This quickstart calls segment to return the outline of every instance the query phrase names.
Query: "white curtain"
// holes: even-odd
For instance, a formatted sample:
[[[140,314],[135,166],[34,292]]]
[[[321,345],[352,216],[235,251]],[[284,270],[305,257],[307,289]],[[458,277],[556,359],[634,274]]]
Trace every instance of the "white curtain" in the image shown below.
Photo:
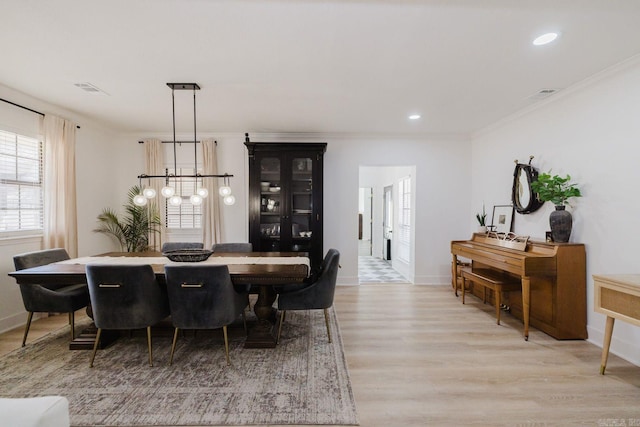
[[[72,258],[77,257],[78,253],[76,196],[75,149],[76,124],[64,119],[46,114],[42,121],[42,133],[44,137],[44,241],[44,248],[65,248]]]
[[[202,206],[202,221],[203,239],[204,247],[208,249],[214,244],[221,241],[221,230],[220,199],[218,195],[218,178],[204,178],[204,188],[209,189],[209,196],[204,199]],[[203,156],[203,175],[207,175],[218,174],[216,144],[214,140],[210,139],[201,141]]]
[[[165,175],[164,156],[164,151],[162,146],[162,142],[158,139],[149,139],[144,141],[145,157],[145,174],[150,175]],[[149,236],[149,245],[152,249],[159,250],[161,249],[163,238],[166,234],[165,222],[165,210],[163,205],[164,201],[160,194],[160,190],[164,185],[164,181],[160,179],[156,178],[147,181],[143,180],[142,184],[143,188],[148,186],[156,189],[156,197],[150,201],[159,211],[161,219],[160,236],[155,233]]]

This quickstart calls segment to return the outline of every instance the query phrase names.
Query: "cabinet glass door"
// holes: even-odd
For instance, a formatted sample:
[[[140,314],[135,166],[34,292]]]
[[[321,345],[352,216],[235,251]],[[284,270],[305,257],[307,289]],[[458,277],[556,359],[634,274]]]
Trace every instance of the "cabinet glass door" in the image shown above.
[[[309,251],[312,234],[312,214],[313,210],[312,187],[312,181],[313,163],[311,158],[307,157],[294,157],[291,161],[291,190],[289,194],[291,210],[291,215],[292,251]]]
[[[281,212],[283,208],[281,196],[282,192],[281,185],[281,162],[279,158],[275,157],[266,157],[261,159],[260,164],[260,232],[261,238],[260,251],[280,251],[281,223]]]

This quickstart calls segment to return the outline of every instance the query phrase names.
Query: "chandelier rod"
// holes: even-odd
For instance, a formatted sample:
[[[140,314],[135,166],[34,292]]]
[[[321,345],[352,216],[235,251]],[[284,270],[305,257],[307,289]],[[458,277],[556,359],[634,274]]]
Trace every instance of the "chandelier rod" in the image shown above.
[[[176,131],[175,108],[175,89],[172,85],[171,87],[172,91],[172,108],[173,130],[173,145],[174,167],[174,174],[177,174],[177,163],[176,140]]]
[[[196,174],[169,174],[167,169],[167,173],[164,175],[153,175],[141,174],[136,177],[140,179],[163,178],[170,178],[168,177],[177,178],[230,178],[235,176],[232,174]]]

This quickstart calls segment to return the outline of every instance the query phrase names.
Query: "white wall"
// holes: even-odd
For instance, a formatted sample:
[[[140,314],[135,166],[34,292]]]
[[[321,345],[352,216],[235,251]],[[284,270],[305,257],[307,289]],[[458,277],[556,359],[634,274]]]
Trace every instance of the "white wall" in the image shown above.
[[[415,165],[415,175],[412,179],[416,189],[415,262],[415,275],[413,279],[415,284],[441,284],[450,282],[450,241],[455,238],[468,238],[471,230],[460,224],[466,224],[471,194],[469,186],[471,161],[469,145],[466,141],[450,140],[433,140],[414,138],[353,138],[327,137],[328,147],[325,156],[324,231],[324,249],[334,247],[341,252],[341,269],[338,279],[341,284],[357,284],[357,223],[359,174],[360,166],[400,166]]]
[[[640,59],[635,59],[576,87],[559,93],[538,108],[505,121],[474,138],[472,142],[472,208],[468,216],[481,209],[483,201],[489,206],[509,203],[514,159],[526,162],[529,155],[534,155],[533,165],[541,172],[551,171],[562,175],[569,174],[582,190],[583,197],[571,201],[574,224],[571,241],[585,243],[587,254],[588,333],[590,341],[602,346],[605,317],[594,312],[592,274],[638,273],[638,243],[640,239],[640,228],[638,221],[640,198],[636,197],[635,187],[640,180],[638,161],[640,157],[640,119]],[[610,351],[640,366],[640,329],[621,322],[616,322]],[[515,233],[542,239],[548,227],[548,217],[554,206],[548,203],[532,215],[515,215],[514,228]]]

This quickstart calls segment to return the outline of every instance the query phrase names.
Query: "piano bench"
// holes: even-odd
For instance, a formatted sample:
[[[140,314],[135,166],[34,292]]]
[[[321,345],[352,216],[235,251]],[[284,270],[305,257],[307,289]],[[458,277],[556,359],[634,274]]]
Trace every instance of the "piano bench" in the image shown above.
[[[462,303],[465,304],[465,298],[466,280],[484,287],[483,292],[488,288],[492,290],[494,294],[496,317],[497,324],[500,325],[500,317],[501,295],[502,292],[521,290],[521,283],[518,279],[499,272],[494,270],[486,269],[479,269],[463,268],[461,272],[462,278]]]

